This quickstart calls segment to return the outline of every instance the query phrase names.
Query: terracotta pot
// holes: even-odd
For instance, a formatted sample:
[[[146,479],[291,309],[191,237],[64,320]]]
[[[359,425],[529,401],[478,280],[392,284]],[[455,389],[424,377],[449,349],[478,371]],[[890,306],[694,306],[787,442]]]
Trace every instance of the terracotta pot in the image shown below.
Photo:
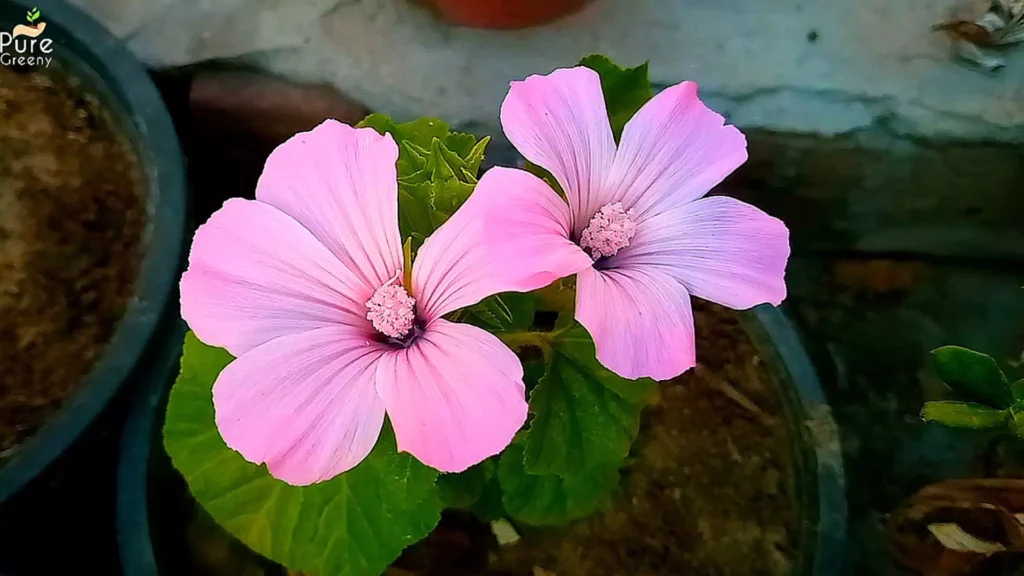
[[[422,3],[429,5],[444,19],[456,25],[477,28],[500,29],[517,29],[531,27],[549,23],[579,10],[591,0],[418,0]]]

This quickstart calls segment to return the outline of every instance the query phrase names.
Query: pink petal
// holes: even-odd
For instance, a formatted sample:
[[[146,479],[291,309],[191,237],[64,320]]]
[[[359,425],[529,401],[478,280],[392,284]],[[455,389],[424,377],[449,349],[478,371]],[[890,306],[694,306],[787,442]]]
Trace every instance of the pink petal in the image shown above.
[[[788,230],[783,222],[750,205],[728,197],[709,197],[659,214],[639,224],[632,244],[607,262],[607,266],[634,269],[658,269],[674,277],[685,286],[691,294],[736,309],[746,309],[762,303],[780,304],[786,295],[785,270],[790,251]]]
[[[470,325],[453,323],[440,319],[432,322],[421,337],[408,348],[387,353],[381,360],[377,374],[377,390],[383,400],[395,431],[399,451],[407,451],[429,466],[445,472],[459,472],[503,450],[526,421],[527,411],[522,367],[518,358],[493,335]]]
[[[426,294],[431,319],[495,293],[509,291],[527,292],[547,285],[592,264],[591,258],[569,239],[569,208],[544,181],[523,170],[495,167],[484,174],[469,199],[440,231],[429,239],[417,258],[414,277],[421,294]]]
[[[416,299],[418,314],[428,322],[454,310],[477,303],[484,298],[501,291],[499,279],[494,275],[498,265],[485,248],[485,224],[465,210],[468,202],[426,240],[418,251],[414,262],[412,278],[413,287],[412,296]]]
[[[709,109],[699,99],[695,82],[685,82],[665,89],[644,105],[625,126],[609,180],[611,188],[619,191],[621,201],[641,219],[652,209],[665,209],[692,201],[704,195],[747,160],[745,136],[732,126],[725,126],[723,117]]]
[[[694,331],[690,298],[685,288],[670,276],[657,270],[604,270],[586,269],[577,275],[576,319],[588,330],[594,340],[598,361],[616,374],[629,379],[648,377],[658,380],[668,380],[696,365]]]
[[[509,291],[529,291],[546,285],[591,264],[590,258],[568,239],[569,214],[565,203],[540,179],[524,171],[497,167],[486,172],[465,204],[425,242],[417,254],[413,272],[414,292],[421,314],[429,321],[449,312],[475,303],[492,294]]]
[[[593,213],[605,204],[614,201],[605,185],[606,176],[615,155],[615,144],[607,113],[599,76],[594,71],[583,67],[556,70],[547,76],[533,75],[523,81],[513,82],[501,108],[501,122],[506,136],[525,158],[551,172],[566,193],[573,217],[573,227],[577,233],[585,227]]]
[[[182,316],[200,339],[207,344],[225,348],[236,357],[277,337],[337,324],[369,329],[364,303],[372,295],[307,229],[290,217],[272,206],[256,201],[231,199],[196,231],[189,259],[189,266],[181,281]]]
[[[327,120],[311,131],[297,134],[276,149],[269,157],[257,187],[256,200],[271,204],[300,222],[371,290],[378,288],[402,270],[402,249],[398,224],[398,198],[396,164],[399,150],[390,135],[381,135],[369,128],[357,129],[333,120]]]
[[[384,419],[384,405],[376,393],[374,382],[377,363],[385,349],[345,327],[329,327],[282,337],[251,350],[227,366],[220,374],[213,388],[217,427],[228,446],[253,463],[266,463],[271,475],[292,485],[308,485],[329,479],[354,467],[370,453],[378,438]]]

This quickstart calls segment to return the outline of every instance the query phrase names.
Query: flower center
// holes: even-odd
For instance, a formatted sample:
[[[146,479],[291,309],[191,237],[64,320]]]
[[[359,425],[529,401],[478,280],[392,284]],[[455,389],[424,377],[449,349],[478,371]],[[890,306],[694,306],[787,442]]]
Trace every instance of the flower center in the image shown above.
[[[583,231],[580,240],[580,248],[591,250],[591,255],[595,260],[615,255],[621,249],[628,246],[636,231],[636,223],[632,220],[633,210],[626,211],[618,201],[604,206],[593,216],[588,225]]]
[[[407,335],[413,326],[415,318],[415,301],[401,285],[389,283],[377,289],[371,298],[366,302],[367,312],[366,317],[377,331],[391,338],[400,339]]]

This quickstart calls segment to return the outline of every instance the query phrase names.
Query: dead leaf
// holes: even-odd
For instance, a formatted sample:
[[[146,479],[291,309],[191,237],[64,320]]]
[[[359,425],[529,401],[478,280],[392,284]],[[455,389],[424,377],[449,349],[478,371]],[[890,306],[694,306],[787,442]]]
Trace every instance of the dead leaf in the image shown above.
[[[888,528],[895,558],[902,565],[926,576],[970,576],[999,573],[993,571],[992,565],[1018,565],[1024,557],[1024,479],[960,479],[941,482],[924,487],[888,518]]]
[[[937,523],[928,526],[928,530],[938,539],[940,543],[948,549],[957,552],[964,552],[982,554],[987,556],[997,552],[1006,552],[1006,547],[1000,544],[979,539],[965,532],[957,523]]]
[[[516,543],[520,540],[520,536],[508,520],[504,519],[499,519],[491,522],[490,526],[492,531],[500,546],[503,546]]]
[[[1024,41],[1024,0],[990,0],[982,11],[977,9],[981,5],[976,1],[958,6],[950,18],[933,26],[932,30],[945,32],[953,42],[954,51],[963,59],[986,70],[994,70],[1003,66],[1003,61],[988,51],[987,48],[1010,45]]]

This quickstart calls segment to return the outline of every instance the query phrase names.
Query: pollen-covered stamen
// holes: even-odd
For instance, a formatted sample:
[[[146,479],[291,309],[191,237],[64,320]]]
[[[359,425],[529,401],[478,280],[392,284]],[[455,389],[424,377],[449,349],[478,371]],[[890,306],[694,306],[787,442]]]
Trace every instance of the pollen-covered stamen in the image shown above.
[[[377,289],[371,298],[366,302],[367,312],[366,317],[377,331],[389,337],[398,339],[408,334],[414,323],[415,317],[415,301],[401,285],[389,283]]]
[[[588,225],[583,231],[580,240],[580,247],[590,250],[592,257],[596,260],[600,258],[613,256],[620,250],[628,245],[636,232],[636,224],[632,218],[633,210],[627,212],[619,201],[604,206],[593,216]]]

